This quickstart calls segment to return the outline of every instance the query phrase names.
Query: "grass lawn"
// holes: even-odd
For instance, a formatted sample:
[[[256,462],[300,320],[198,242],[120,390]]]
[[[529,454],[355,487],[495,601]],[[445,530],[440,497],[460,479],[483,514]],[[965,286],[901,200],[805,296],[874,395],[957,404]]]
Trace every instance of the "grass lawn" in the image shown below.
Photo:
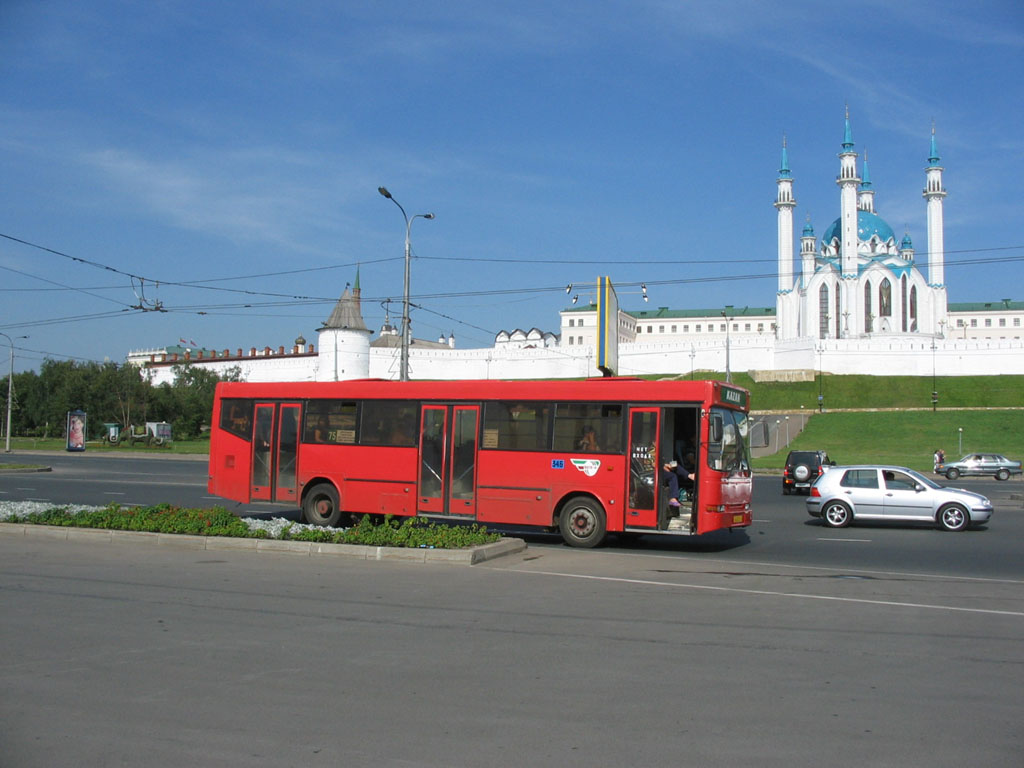
[[[209,450],[209,439],[198,439],[196,440],[176,440],[169,444],[161,446],[147,446],[140,442],[133,446],[126,442],[113,446],[106,442],[91,440],[86,442],[86,451],[129,455],[139,453],[170,454],[207,454]],[[64,438],[37,438],[19,437],[15,435],[11,440],[12,451],[23,450],[66,450],[66,443]]]
[[[794,439],[788,449],[784,446],[775,454],[758,458],[753,461],[754,468],[782,468],[789,449],[804,450],[825,449],[837,463],[892,463],[930,472],[932,468],[932,455],[937,448],[942,448],[950,461],[964,454],[975,451],[1001,453],[1019,461],[1024,454],[1024,410],[940,410],[935,411],[833,412],[812,415],[802,433]],[[962,439],[962,452],[958,447]]]

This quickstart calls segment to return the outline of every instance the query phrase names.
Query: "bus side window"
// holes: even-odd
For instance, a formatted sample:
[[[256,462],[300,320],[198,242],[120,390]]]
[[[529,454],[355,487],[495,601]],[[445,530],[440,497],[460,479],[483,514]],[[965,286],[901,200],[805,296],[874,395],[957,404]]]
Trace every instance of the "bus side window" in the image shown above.
[[[324,400],[309,400],[305,408],[302,439],[304,443],[337,444],[351,444],[355,442],[356,402],[350,401]]]
[[[586,452],[597,451],[609,453],[617,453],[622,451],[622,438],[624,421],[622,404],[577,403],[556,403],[554,407],[554,432],[553,451]]]
[[[481,447],[488,448],[539,451],[548,450],[548,434],[552,408],[550,403],[524,402],[492,402],[485,403],[484,412],[484,441]]]
[[[409,401],[363,401],[360,423],[360,445],[415,446],[417,440],[419,404]]]
[[[223,399],[221,406],[220,428],[244,439],[250,440],[252,435],[252,425],[253,401],[246,399]]]

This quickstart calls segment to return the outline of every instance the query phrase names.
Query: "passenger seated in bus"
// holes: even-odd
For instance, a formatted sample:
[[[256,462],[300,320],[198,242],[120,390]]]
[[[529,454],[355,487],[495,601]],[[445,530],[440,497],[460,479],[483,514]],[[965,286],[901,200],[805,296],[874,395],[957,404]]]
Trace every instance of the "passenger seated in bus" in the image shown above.
[[[327,415],[321,415],[314,429],[314,441],[318,443],[325,443],[329,441],[329,421]]]
[[[598,452],[600,449],[596,439],[596,434],[595,429],[591,426],[586,426],[583,431],[583,435],[580,439],[577,444],[578,449],[585,452]]]

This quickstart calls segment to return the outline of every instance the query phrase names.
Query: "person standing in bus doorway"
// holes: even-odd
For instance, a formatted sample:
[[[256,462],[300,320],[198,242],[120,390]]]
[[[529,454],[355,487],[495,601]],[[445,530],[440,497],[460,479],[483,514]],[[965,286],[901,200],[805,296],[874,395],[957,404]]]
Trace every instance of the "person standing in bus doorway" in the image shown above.
[[[579,450],[586,452],[598,452],[600,449],[596,439],[596,430],[591,426],[585,426],[583,435],[579,441],[577,446]]]
[[[680,507],[679,497],[679,493],[681,485],[690,482],[691,478],[690,474],[682,464],[675,460],[662,464],[661,479],[663,485],[667,485],[669,490],[669,506],[675,508]]]

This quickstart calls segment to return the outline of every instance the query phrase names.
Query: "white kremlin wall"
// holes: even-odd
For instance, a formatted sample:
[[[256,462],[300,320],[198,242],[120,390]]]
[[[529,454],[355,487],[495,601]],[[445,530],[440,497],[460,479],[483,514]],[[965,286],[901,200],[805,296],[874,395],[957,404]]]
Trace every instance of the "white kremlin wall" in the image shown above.
[[[938,376],[1024,374],[1024,341],[1013,339],[989,340],[934,339],[924,338],[876,337],[870,339],[848,340],[835,339],[777,342],[773,339],[739,338],[730,342],[728,366],[732,372],[783,370],[819,370],[834,374]],[[597,375],[594,346],[534,348],[420,349],[410,347],[410,377],[435,380],[580,378]],[[693,371],[726,371],[726,346],[717,340],[683,346],[677,342],[620,344],[619,375],[686,375]],[[295,355],[189,360],[190,364],[223,374],[237,368],[243,380],[256,382],[332,380],[330,371],[318,373],[318,365],[326,361],[314,353]],[[399,349],[395,348],[370,348],[367,375],[372,378],[398,379]],[[174,366],[170,361],[150,365],[144,369],[154,384],[174,381]]]

